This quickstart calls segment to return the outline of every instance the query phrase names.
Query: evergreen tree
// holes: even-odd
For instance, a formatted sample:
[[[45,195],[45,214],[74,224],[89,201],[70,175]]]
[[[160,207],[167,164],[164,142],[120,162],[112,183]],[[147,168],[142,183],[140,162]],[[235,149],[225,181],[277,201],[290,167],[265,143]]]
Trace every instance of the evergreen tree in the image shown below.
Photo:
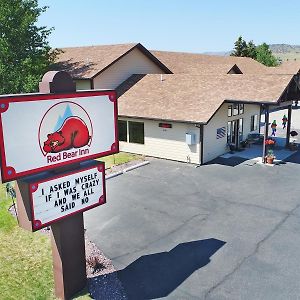
[[[52,32],[52,28],[48,29],[44,26],[38,27],[36,24],[38,18],[46,9],[46,7],[38,7],[38,0],[0,0],[0,94],[30,92],[38,91],[38,83],[41,79],[41,77],[48,69],[55,58],[56,52],[51,50],[47,40],[48,36]]]
[[[254,44],[252,40],[247,44],[247,57],[252,57],[250,58],[256,59],[257,53],[256,49],[256,45]]]
[[[247,54],[247,43],[243,40],[242,36],[239,36],[237,40],[234,44],[235,46],[233,52],[232,51],[231,56],[235,56],[239,57],[246,56]]]

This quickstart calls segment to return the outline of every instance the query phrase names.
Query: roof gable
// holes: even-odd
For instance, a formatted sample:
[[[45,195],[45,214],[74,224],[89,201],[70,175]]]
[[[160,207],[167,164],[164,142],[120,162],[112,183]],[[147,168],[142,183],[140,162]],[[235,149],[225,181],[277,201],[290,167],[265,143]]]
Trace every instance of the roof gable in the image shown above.
[[[54,67],[57,69],[67,71],[75,79],[92,79],[108,68],[134,49],[138,49],[153,62],[161,68],[166,73],[173,73],[168,68],[155,57],[144,47],[139,43],[134,44],[105,45],[97,46],[75,47],[66,48],[62,48]]]

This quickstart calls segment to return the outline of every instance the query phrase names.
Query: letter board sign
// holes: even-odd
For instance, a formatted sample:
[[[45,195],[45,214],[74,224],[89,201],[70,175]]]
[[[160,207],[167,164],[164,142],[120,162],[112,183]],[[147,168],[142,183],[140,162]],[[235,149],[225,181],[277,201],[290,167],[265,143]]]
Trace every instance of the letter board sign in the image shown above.
[[[116,95],[114,91],[91,91],[66,94],[49,94],[15,95],[0,97],[0,141],[2,181],[4,182],[58,167],[67,165],[72,163],[105,156],[118,152],[117,115],[117,106]]]
[[[38,175],[25,178],[24,182],[29,190],[31,205],[32,230],[35,231],[47,226],[55,222],[79,212],[82,212],[103,204],[106,202],[105,189],[105,168],[104,163],[94,161],[83,166],[78,170],[55,176],[46,176],[42,177]]]

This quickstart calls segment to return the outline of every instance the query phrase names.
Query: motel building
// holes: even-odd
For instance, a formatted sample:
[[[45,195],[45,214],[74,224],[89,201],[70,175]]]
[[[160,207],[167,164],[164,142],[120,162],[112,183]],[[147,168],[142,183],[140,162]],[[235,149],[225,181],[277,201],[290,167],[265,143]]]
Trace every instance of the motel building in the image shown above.
[[[249,58],[239,57],[226,57],[174,52],[150,51],[140,44],[64,48],[57,61],[57,69],[68,71],[76,83],[78,90],[95,89],[116,89],[118,96],[118,102],[120,151],[128,152],[200,165],[208,162],[229,151],[229,143],[238,149],[251,133],[259,133],[261,114],[265,114],[266,123],[269,123],[269,112],[275,108],[283,109],[288,108],[288,124],[286,134],[286,143],[289,143],[290,124],[293,101],[300,100],[299,64],[294,63],[284,64],[279,67],[269,68]],[[266,139],[269,133],[267,127],[263,133]]]

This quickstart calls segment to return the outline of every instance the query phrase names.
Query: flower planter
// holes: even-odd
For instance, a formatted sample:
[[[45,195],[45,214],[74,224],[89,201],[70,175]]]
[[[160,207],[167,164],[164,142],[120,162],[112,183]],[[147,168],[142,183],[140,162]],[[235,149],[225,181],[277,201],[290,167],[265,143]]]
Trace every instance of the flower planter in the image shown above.
[[[273,164],[274,160],[274,157],[266,156],[266,162],[269,164]]]

